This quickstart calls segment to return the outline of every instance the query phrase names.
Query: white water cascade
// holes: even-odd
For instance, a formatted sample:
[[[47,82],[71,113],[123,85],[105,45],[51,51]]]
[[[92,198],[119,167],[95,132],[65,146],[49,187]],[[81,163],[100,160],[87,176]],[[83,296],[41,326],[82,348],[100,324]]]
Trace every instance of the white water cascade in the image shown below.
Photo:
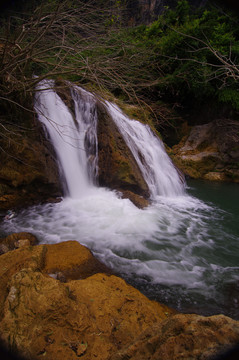
[[[152,200],[155,199],[157,195],[174,197],[173,196],[183,195],[184,191],[184,185],[183,176],[180,177],[178,172],[171,161],[165,150],[163,143],[159,138],[155,136],[148,125],[145,125],[135,120],[131,120],[114,104],[107,102],[107,106],[108,110],[130,149],[138,165],[149,188]]]
[[[64,176],[70,197],[77,198],[87,193],[87,189],[91,188],[97,177],[97,124],[96,101],[93,95],[80,88],[72,88],[72,97],[74,104],[75,120],[65,104],[53,89],[54,82],[44,80],[39,86],[35,104],[35,108],[38,114],[39,119],[46,127],[57,154]],[[152,199],[155,199],[157,195],[166,196],[177,196],[183,194],[184,190],[184,184],[178,173],[167,154],[164,148],[162,141],[155,136],[148,125],[144,125],[137,121],[131,120],[125,115],[121,111],[117,106],[109,102],[106,102],[107,109],[113,120],[124,138],[134,157],[148,186]]]
[[[93,185],[97,176],[97,132],[96,134],[97,119],[95,103],[93,96],[81,89],[72,89],[71,93],[74,104],[75,119],[70,111],[57,93],[53,89],[54,85],[54,81],[44,80],[38,86],[38,92],[35,101],[35,108],[38,114],[38,118],[45,126],[55,149],[66,184],[68,195],[73,198],[78,198],[86,194]]]

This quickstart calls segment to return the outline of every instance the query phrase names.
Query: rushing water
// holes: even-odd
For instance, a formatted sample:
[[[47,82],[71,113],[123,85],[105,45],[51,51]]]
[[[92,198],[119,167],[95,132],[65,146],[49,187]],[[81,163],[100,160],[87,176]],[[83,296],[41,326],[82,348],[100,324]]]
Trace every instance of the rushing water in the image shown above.
[[[55,149],[63,175],[63,184],[67,187],[66,192],[71,198],[78,198],[87,192],[88,188],[92,187],[97,174],[97,137],[96,133],[97,119],[94,97],[83,90],[72,89],[72,96],[75,107],[74,111],[75,119],[72,115],[70,111],[65,104],[52,88],[54,85],[54,81],[45,80],[40,83],[35,101],[35,108],[38,114],[38,118],[45,126]]]
[[[174,307],[181,311],[208,314],[223,313],[239,319],[239,246],[238,209],[232,205],[237,195],[239,185],[232,185],[232,190],[223,195],[222,190],[226,185],[216,185],[194,182],[190,183],[185,193],[180,177],[174,169],[171,162],[163,152],[166,162],[166,171],[173,172],[176,185],[169,184],[173,191],[165,194],[163,189],[168,184],[162,181],[163,187],[160,187],[160,174],[152,175],[156,179],[151,186],[152,205],[143,210],[136,208],[129,200],[119,198],[115,192],[94,186],[91,173],[97,174],[97,168],[89,159],[93,156],[94,162],[98,155],[95,150],[89,150],[89,138],[95,138],[93,129],[86,120],[84,129],[79,132],[80,126],[70,119],[70,125],[65,125],[69,112],[58,96],[48,89],[47,96],[36,102],[41,121],[45,122],[47,118],[54,119],[51,127],[59,129],[56,123],[61,120],[60,129],[67,129],[67,138],[63,139],[61,130],[59,139],[55,134],[49,135],[58,146],[58,152],[63,151],[74,180],[70,179],[67,184],[68,194],[60,203],[35,206],[21,211],[13,219],[3,222],[1,227],[6,233],[16,231],[28,231],[34,233],[42,243],[54,243],[74,239],[87,246],[106,264],[150,297]],[[141,138],[133,124],[137,144],[139,138],[141,151],[149,151],[143,156],[151,166],[150,153],[155,140],[154,134],[150,141],[144,134]],[[86,96],[86,105],[80,105],[79,109],[84,109],[84,119],[89,113],[94,124],[95,112],[88,103],[92,101]],[[72,151],[83,152],[85,159],[82,164],[82,155],[72,155]],[[85,170],[78,174],[75,164],[80,164]],[[69,172],[61,162],[65,180]],[[117,113],[117,121],[124,117],[121,113]],[[70,138],[74,139],[74,146],[68,144]],[[59,146],[61,139],[66,144]],[[97,140],[93,140],[95,149]],[[78,95],[73,95],[75,102]],[[140,125],[139,132],[144,131]],[[163,147],[158,143],[161,152]],[[221,201],[225,196],[226,202]],[[61,117],[62,112],[67,115]],[[83,180],[83,189],[80,185]],[[78,99],[77,104],[83,100]],[[145,137],[146,144],[142,142]],[[66,155],[69,150],[71,155]],[[82,110],[79,110],[82,118]]]
[[[162,141],[153,134],[149,126],[134,120],[129,119],[126,115],[122,113],[120,109],[114,104],[107,102],[107,106],[108,110],[126,142],[138,164],[142,174],[150,190],[151,198],[155,199],[157,195],[168,196],[172,197],[184,194],[184,181],[172,163],[165,150]]]

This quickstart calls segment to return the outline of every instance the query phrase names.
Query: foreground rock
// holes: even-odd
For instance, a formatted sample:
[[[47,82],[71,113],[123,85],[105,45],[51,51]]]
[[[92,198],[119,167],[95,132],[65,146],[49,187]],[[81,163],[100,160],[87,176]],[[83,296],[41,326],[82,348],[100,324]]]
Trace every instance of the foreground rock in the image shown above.
[[[97,260],[93,256],[88,249],[76,242],[71,241],[53,245],[40,245],[33,247],[23,247],[0,256],[0,310],[0,326],[1,338],[9,349],[16,349],[25,357],[31,359],[44,358],[57,360],[82,358],[87,359],[107,359],[118,349],[134,340],[143,331],[148,327],[170,315],[173,311],[164,306],[149,300],[134,288],[126,284],[124,280],[110,274],[109,270]]]
[[[233,346],[239,342],[239,322],[231,319],[222,315],[207,317],[190,314],[179,314],[168,319],[156,324],[146,331],[129,346],[125,349],[120,351],[112,356],[109,360],[137,360],[142,359],[159,360],[173,360],[198,359],[203,360],[210,359],[214,356],[220,353],[224,353]]]
[[[18,233],[14,233],[10,235],[3,239],[0,239],[0,255],[1,255],[8,252],[9,251],[25,246],[32,246],[37,244],[38,240],[35,236],[30,233],[25,232],[22,232]]]
[[[173,148],[173,159],[177,166],[186,174],[193,178],[199,178],[218,181],[228,181],[239,182],[239,135],[239,122],[226,119],[211,122],[207,124],[192,127],[191,131],[185,136],[180,143]]]
[[[227,345],[239,342],[239,322],[221,315],[208,318],[196,315],[182,315],[165,306],[149,300],[137,290],[130,286],[123,280],[111,274],[111,271],[94,258],[89,250],[75,241],[69,241],[58,244],[52,245],[23,246],[0,256],[0,338],[9,350],[16,351],[28,359],[40,359],[57,360],[68,359],[75,360],[80,358],[88,360],[96,359],[103,360],[118,360],[127,359],[152,360],[160,359],[164,360],[185,359],[207,359],[209,355],[224,349]],[[16,234],[11,238],[17,238]]]

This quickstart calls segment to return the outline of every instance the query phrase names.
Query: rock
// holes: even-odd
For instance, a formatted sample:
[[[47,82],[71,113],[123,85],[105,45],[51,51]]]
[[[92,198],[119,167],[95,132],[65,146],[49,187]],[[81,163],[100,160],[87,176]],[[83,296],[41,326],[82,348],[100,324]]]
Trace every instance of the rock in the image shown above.
[[[6,245],[2,243],[0,243],[0,255],[1,255],[9,251],[9,247]]]
[[[12,250],[25,246],[32,246],[37,244],[38,240],[35,236],[30,233],[25,232],[22,232],[18,233],[14,233],[10,235],[3,239],[0,239],[0,255]]]
[[[214,172],[208,172],[208,173],[204,175],[204,179],[206,180],[215,181],[225,181],[226,179],[226,177],[224,173]]]
[[[83,279],[98,272],[111,273],[110,269],[109,269],[98,261],[87,248],[83,246],[76,241],[69,241],[51,245],[40,245],[32,247],[21,247],[18,249],[7,253],[0,256],[0,318],[4,299],[7,291],[7,285],[9,278],[18,271],[25,268],[29,268],[40,271],[44,274],[48,274],[52,277],[64,281],[68,281],[74,279]],[[9,239],[10,238],[13,243],[18,238],[26,236],[27,233],[20,233],[16,234],[13,234],[5,239]],[[32,234],[32,240],[35,238]],[[31,240],[30,235],[28,240]]]
[[[183,360],[187,359],[194,360],[200,359],[201,360],[212,359],[212,356],[224,351],[233,346],[239,343],[239,322],[222,315],[206,317],[190,314],[179,314],[154,325],[143,333],[129,346],[113,355],[109,360],[139,360],[143,359],[152,360]]]
[[[42,268],[44,257],[45,249],[43,245],[32,247],[22,247],[16,250],[10,251],[0,256],[0,280],[1,278],[0,285],[0,319],[2,318],[3,312],[3,308],[6,297],[8,293],[8,285],[9,281],[14,274],[22,269],[26,268],[30,268],[36,270],[39,268]]]
[[[99,167],[99,182],[101,186],[106,186],[112,189],[120,191],[129,191],[134,194],[138,195],[147,199],[149,198],[149,189],[133,156],[126,144],[123,138],[107,111],[103,104],[99,102],[97,106],[98,116],[98,145]]]
[[[59,174],[54,152],[50,143],[46,139],[41,125],[37,123],[33,126],[34,121],[31,117],[31,129],[25,134],[15,130],[7,133],[1,138],[0,145],[5,151],[0,153],[0,160],[1,164],[0,173],[0,210],[7,210],[13,208],[22,207],[43,201],[51,197],[55,198],[62,195],[62,190],[59,181]]]
[[[27,359],[34,359],[44,357],[50,360],[75,359],[97,359],[106,360],[119,349],[133,341],[143,331],[152,326],[155,322],[163,320],[175,312],[167,307],[151,301],[123,280],[113,275],[102,273],[92,274],[87,269],[88,277],[83,280],[78,267],[93,261],[91,268],[94,273],[96,260],[87,248],[74,241],[70,241],[59,244],[49,245],[39,245],[31,248],[23,247],[0,256],[0,307],[1,311],[0,320],[0,338],[9,349],[15,349]],[[66,279],[67,282],[62,282],[46,274],[50,271],[57,269],[76,278],[69,270],[71,267],[75,269],[80,279],[74,280]],[[61,270],[60,263],[65,260]]]
[[[157,20],[158,16],[164,12],[166,8],[175,8],[177,4],[177,0],[147,0],[149,1],[141,0],[136,0],[132,1],[126,1],[126,7],[127,13],[126,11],[128,22],[131,26],[137,24],[149,24],[156,20]],[[194,8],[200,7],[205,5],[208,0],[190,0],[190,5]],[[230,0],[231,3],[235,0]]]
[[[215,181],[228,181],[239,182],[239,171],[238,167],[239,161],[239,135],[238,137],[239,126],[238,122],[226,119],[222,119],[205,124],[192,127],[188,135],[184,136],[184,137],[179,144],[173,147],[173,160],[180,169],[187,175],[193,178],[200,178]]]
[[[19,248],[25,246],[31,246],[30,240],[28,239],[23,239],[19,240],[15,246],[17,247],[15,248]]]
[[[141,209],[146,208],[150,204],[149,200],[145,199],[145,198],[130,191],[126,190],[121,190],[120,193],[122,194],[122,198],[127,198],[136,206]]]
[[[110,269],[108,268],[96,259],[88,248],[75,241],[67,241],[52,245],[45,245],[45,249],[44,265],[41,270],[45,273],[53,275],[55,273],[56,278],[62,281],[68,281],[70,280],[87,278],[87,277],[99,272],[110,273]]]

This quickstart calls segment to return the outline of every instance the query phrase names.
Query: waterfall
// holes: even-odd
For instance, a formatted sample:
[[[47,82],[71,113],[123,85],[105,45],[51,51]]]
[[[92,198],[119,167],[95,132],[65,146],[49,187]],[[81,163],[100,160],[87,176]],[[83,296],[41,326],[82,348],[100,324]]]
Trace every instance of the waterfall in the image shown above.
[[[184,183],[178,172],[166,152],[162,141],[157,137],[154,134],[148,125],[145,125],[135,120],[131,120],[114,104],[107,102],[107,106],[108,110],[131,151],[133,154],[147,184],[149,188],[152,199],[155,199],[157,195],[166,196],[176,196],[184,194]]]
[[[67,189],[67,195],[73,198],[78,198],[86,194],[96,181],[97,175],[97,147],[98,149],[96,128],[97,126],[97,117],[94,97],[90,94],[76,87],[71,89],[71,93],[74,104],[74,112],[75,118],[58,94],[53,90],[54,86],[54,81],[45,80],[39,83],[35,100],[35,110],[37,111],[39,120],[44,124],[46,128],[56,152],[63,174]]]
[[[41,243],[57,243],[71,239],[75,239],[89,248],[100,260],[150,297],[160,301],[182,312],[197,312],[206,310],[207,314],[224,313],[239,316],[237,291],[228,294],[228,289],[235,290],[238,277],[238,231],[239,217],[236,204],[231,208],[237,189],[233,187],[225,198],[230,207],[220,207],[224,200],[221,196],[221,188],[212,184],[200,183],[197,191],[195,181],[188,189],[188,193],[184,192],[184,184],[168,156],[161,141],[148,126],[137,121],[128,119],[116,105],[106,101],[102,103],[116,125],[135,158],[149,188],[153,200],[150,206],[142,210],[133,205],[128,199],[119,198],[115,192],[102,187],[96,187],[98,170],[97,161],[97,147],[101,140],[97,138],[97,102],[95,96],[75,86],[69,86],[71,93],[70,110],[54,90],[54,81],[44,81],[39,83],[35,100],[35,108],[39,118],[47,130],[47,134],[54,146],[67,190],[67,194],[61,202],[35,205],[17,212],[11,220],[4,220],[0,227],[4,233],[21,232],[34,233]],[[211,202],[206,203],[194,197],[196,193]],[[107,126],[110,120],[107,115]],[[212,204],[216,198],[216,206]]]
[[[98,165],[97,148],[98,150],[96,98],[92,94],[78,87],[71,87],[71,94],[74,104],[74,116],[59,95],[53,90],[54,86],[54,81],[44,80],[38,86],[38,90],[35,102],[35,108],[38,114],[39,119],[46,127],[57,154],[60,163],[67,188],[68,195],[73,198],[77,198],[87,193],[90,188],[97,183]],[[173,197],[184,193],[184,184],[166,152],[162,141],[151,131],[150,127],[135,120],[130,120],[116,105],[106,101],[104,104],[132,153],[149,188],[151,199],[155,199],[157,195]]]

